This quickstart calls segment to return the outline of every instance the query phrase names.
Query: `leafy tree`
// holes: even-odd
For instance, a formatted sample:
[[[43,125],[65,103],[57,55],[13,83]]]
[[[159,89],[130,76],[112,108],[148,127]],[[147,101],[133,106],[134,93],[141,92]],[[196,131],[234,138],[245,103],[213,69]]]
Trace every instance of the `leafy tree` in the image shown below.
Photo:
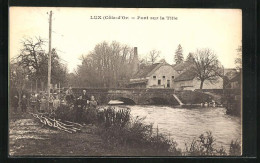
[[[179,44],[175,52],[174,59],[176,64],[184,63],[183,62],[184,59],[183,54],[183,50],[180,44]]]
[[[191,62],[191,64],[194,60],[194,58],[193,53],[189,53],[186,59],[187,62]]]
[[[200,89],[202,89],[205,81],[209,81],[212,83],[214,83],[218,78],[222,72],[222,69],[220,63],[217,58],[216,54],[210,49],[206,48],[207,49],[198,49],[194,55],[194,59],[193,63],[194,65],[192,69],[197,75],[197,77],[200,81]]]

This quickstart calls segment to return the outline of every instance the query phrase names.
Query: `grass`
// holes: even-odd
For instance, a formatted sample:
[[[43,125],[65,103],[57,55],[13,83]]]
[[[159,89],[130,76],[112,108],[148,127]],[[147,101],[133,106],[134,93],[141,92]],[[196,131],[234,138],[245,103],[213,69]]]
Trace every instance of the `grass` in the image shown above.
[[[230,144],[230,148],[228,152],[223,147],[217,148],[215,143],[216,141],[211,132],[209,131],[202,134],[198,137],[192,140],[191,144],[185,144],[186,149],[182,150],[178,148],[177,142],[171,139],[166,138],[166,136],[160,134],[158,128],[155,132],[153,129],[152,124],[146,124],[143,122],[144,118],[136,117],[132,117],[130,113],[130,109],[117,109],[113,107],[105,107],[97,109],[88,109],[81,111],[81,118],[77,118],[78,114],[73,108],[66,107],[60,108],[55,112],[55,116],[57,119],[68,120],[74,120],[81,123],[92,124],[98,127],[96,132],[103,140],[105,144],[109,147],[114,150],[118,150],[119,153],[122,148],[124,148],[124,151],[129,151],[132,155],[147,156],[224,156],[229,155],[236,156],[240,155],[241,151],[240,143],[237,141],[232,141]]]

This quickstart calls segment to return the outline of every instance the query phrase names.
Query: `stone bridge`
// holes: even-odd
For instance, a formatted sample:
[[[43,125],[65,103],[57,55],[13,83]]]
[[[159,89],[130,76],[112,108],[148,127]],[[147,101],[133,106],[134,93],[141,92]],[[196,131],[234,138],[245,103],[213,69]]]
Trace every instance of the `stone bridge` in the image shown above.
[[[83,93],[81,91],[86,90],[88,96],[89,96],[93,95],[97,101],[101,104],[108,104],[109,101],[114,100],[118,100],[122,101],[126,104],[132,105],[136,104],[141,105],[150,104],[179,105],[179,102],[175,99],[174,94],[174,89],[142,89],[122,88],[72,88],[73,91],[76,96],[78,96]]]

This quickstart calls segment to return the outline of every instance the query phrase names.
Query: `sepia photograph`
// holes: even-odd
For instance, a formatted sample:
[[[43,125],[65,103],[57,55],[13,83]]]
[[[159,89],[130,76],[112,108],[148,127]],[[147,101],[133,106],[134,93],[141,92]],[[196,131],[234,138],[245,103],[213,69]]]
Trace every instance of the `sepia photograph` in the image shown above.
[[[206,157],[241,156],[243,147],[242,140],[242,15],[242,9],[160,8],[112,8],[70,7],[17,7],[9,7],[9,68],[8,151],[9,157],[21,157],[78,156],[82,157],[101,156],[179,156],[183,157],[192,156]]]

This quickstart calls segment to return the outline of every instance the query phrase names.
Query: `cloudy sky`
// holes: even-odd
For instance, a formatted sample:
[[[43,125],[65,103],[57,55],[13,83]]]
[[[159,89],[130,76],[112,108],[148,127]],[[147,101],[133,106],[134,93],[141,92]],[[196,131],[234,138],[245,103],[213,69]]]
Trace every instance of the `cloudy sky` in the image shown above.
[[[200,48],[210,48],[217,54],[220,61],[227,68],[235,67],[234,61],[237,56],[236,50],[242,43],[242,14],[241,10],[235,9],[134,9],[88,8],[62,8],[16,7],[11,7],[9,11],[9,25],[10,29],[9,32],[10,41],[9,54],[11,58],[19,54],[19,49],[21,49],[21,39],[29,37],[36,37],[40,36],[48,41],[48,22],[49,16],[47,13],[51,10],[53,11],[52,32],[52,47],[58,49],[58,53],[63,60],[68,66],[70,73],[81,63],[79,59],[82,54],[87,55],[90,51],[94,49],[95,45],[103,41],[111,42],[114,40],[132,47],[138,47],[139,58],[144,57],[150,50],[155,49],[161,51],[161,58],[164,58],[168,63],[172,64],[175,51],[179,43],[183,48],[184,58],[189,52],[193,52]],[[124,16],[130,19],[122,19],[117,20],[113,19],[103,19],[104,16]],[[167,20],[166,16],[173,17],[177,17],[177,20]],[[101,16],[102,19],[91,19],[91,16]],[[145,17],[148,16],[149,20],[143,20],[137,18],[139,17]],[[158,17],[158,20],[151,20],[150,17]],[[48,44],[43,48],[48,50]],[[164,20],[159,19],[164,16]]]

